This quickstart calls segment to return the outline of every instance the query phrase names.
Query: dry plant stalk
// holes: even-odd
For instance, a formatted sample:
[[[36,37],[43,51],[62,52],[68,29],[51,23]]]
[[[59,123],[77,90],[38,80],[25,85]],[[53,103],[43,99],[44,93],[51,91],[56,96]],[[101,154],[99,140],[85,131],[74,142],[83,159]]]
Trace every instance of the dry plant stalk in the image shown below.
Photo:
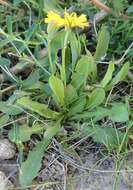
[[[110,8],[100,1],[98,0],[91,0],[92,3],[98,8],[106,12],[107,13],[112,13],[112,12],[111,8]],[[130,17],[124,14],[120,13],[119,15],[125,19],[129,19]]]
[[[91,0],[92,3],[97,7],[105,11],[106,12],[111,13],[111,9],[100,1],[98,0]]]

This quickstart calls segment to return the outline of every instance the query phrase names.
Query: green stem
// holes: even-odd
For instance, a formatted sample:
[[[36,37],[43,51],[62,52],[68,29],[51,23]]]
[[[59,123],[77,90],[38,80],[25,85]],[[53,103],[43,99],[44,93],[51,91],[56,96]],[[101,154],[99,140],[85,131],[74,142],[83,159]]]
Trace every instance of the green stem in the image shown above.
[[[62,64],[61,73],[61,77],[63,81],[65,86],[66,86],[66,73],[65,60],[65,56],[66,50],[68,39],[69,34],[69,30],[67,30],[65,36],[64,41],[64,45],[62,51]]]
[[[51,56],[51,51],[50,42],[48,42],[48,57],[50,65],[50,67],[52,75],[54,74],[54,69]]]

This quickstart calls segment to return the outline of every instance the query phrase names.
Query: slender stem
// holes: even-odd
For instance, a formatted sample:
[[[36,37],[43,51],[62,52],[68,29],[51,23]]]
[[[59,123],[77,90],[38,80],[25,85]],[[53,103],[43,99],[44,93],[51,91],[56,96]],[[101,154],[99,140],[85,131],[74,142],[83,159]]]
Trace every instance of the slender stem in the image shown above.
[[[54,74],[54,69],[51,56],[51,52],[50,41],[48,43],[48,57],[51,71],[52,74]]]
[[[66,50],[68,39],[69,34],[69,30],[67,30],[65,36],[64,41],[64,45],[62,51],[62,71],[61,69],[62,73],[61,71],[61,77],[63,81],[65,86],[66,86],[66,70],[65,66],[66,68],[65,63],[65,59],[66,57],[65,56]]]

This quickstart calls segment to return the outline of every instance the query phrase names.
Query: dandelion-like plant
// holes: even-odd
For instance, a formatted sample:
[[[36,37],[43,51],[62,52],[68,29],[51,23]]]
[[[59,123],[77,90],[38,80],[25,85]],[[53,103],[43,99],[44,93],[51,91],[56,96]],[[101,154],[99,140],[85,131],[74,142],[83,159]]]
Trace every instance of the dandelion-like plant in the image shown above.
[[[86,16],[87,15],[81,14],[79,17],[76,12],[72,12],[70,15],[65,9],[64,16],[62,16],[59,14],[53,11],[49,11],[47,14],[47,18],[45,18],[45,23],[51,24],[55,27],[58,28],[62,27],[69,28],[73,28],[78,27],[83,29],[88,26],[88,24]]]
[[[64,40],[62,51],[62,64],[60,68],[61,78],[64,83],[65,87],[66,85],[66,74],[65,57],[65,53],[67,45],[69,42],[69,34],[75,32],[71,29],[76,28],[81,28],[83,29],[88,26],[87,18],[86,15],[82,14],[79,17],[76,12],[68,13],[65,9],[64,14],[60,15],[60,14],[54,11],[50,10],[47,14],[47,16],[44,20],[44,22],[48,24],[48,53],[49,61],[51,69],[51,73],[53,74],[55,73],[54,70],[53,64],[51,56],[51,49],[50,45],[51,41],[51,35],[53,34],[52,30],[53,31],[57,29],[57,30],[62,28],[65,31]]]

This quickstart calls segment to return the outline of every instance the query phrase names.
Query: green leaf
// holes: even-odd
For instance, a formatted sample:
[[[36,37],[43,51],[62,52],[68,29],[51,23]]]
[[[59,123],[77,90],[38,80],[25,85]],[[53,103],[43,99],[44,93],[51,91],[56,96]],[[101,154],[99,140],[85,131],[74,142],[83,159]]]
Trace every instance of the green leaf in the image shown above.
[[[37,70],[35,71],[29,75],[29,76],[26,80],[22,81],[22,87],[25,88],[29,88],[34,85],[36,85],[36,84],[39,80],[39,73]]]
[[[44,130],[45,128],[44,124],[42,124],[36,123],[36,124],[31,127],[30,127],[27,125],[26,124],[21,126],[16,126],[11,129],[8,134],[9,139],[13,142],[25,142],[29,140],[30,140],[31,135],[36,134],[38,134]]]
[[[54,76],[51,76],[49,79],[49,84],[59,104],[60,103],[62,105],[64,105],[64,86],[62,81],[58,78]]]
[[[93,127],[85,126],[83,129],[82,127],[82,131],[85,135],[90,134],[90,135],[93,139],[95,143],[96,142],[104,144],[107,148],[109,150],[113,150],[115,148],[119,148],[119,147],[123,140],[125,134],[114,128],[108,127],[102,128],[98,126]]]
[[[9,67],[11,63],[9,59],[2,57],[0,57],[0,66],[8,66]]]
[[[127,63],[125,63],[121,69],[117,74],[112,80],[107,87],[108,91],[110,89],[117,84],[123,80],[124,80],[128,73],[130,64],[129,63],[128,61]]]
[[[3,126],[4,125],[8,122],[9,118],[9,116],[10,115],[6,114],[0,117],[0,130]]]
[[[12,17],[11,16],[7,16],[6,19],[6,23],[7,29],[9,34],[12,34],[12,22],[13,24]]]
[[[74,114],[82,112],[84,110],[86,103],[86,96],[82,96],[80,97],[76,100],[76,101],[72,103],[70,108],[69,111],[69,115],[74,115]]]
[[[107,52],[110,38],[110,36],[106,26],[102,26],[102,28],[98,38],[98,41],[95,54],[94,56],[96,61],[100,61],[103,56],[105,56],[106,52]]]
[[[17,115],[23,112],[22,111],[19,107],[14,106],[16,105],[9,104],[5,101],[0,101],[0,111],[9,115]]]
[[[16,5],[17,5],[25,0],[13,0],[13,4]]]
[[[33,179],[37,176],[39,171],[41,167],[41,161],[43,157],[44,151],[46,151],[52,139],[57,133],[60,129],[60,125],[61,119],[60,119],[52,126],[54,127],[47,128],[47,129],[44,134],[44,139],[40,142],[37,145],[34,150],[30,152],[26,161],[22,163],[22,165],[20,171],[20,184],[23,186],[21,187],[26,187],[26,186],[31,184]]]
[[[86,108],[87,108],[91,109],[97,107],[98,106],[104,101],[105,97],[105,90],[102,88],[95,88],[90,95],[86,104]]]
[[[46,1],[43,0],[43,7],[46,13],[47,12],[51,10],[55,10],[60,11],[62,8],[59,6],[60,4],[59,0],[52,0],[48,1],[50,0],[44,0]]]
[[[12,42],[14,40],[10,38],[12,37],[7,37],[8,38],[4,38],[2,41],[1,39],[0,46],[0,50],[2,48],[10,42]]]
[[[50,140],[51,139],[60,131],[60,123],[62,119],[61,117],[55,124],[55,122],[51,125],[54,125],[49,127],[49,129],[48,127],[44,134],[44,139]]]
[[[25,36],[25,40],[28,41],[30,40],[33,35],[37,32],[38,26],[37,24],[32,24],[32,26],[26,31]]]
[[[93,121],[97,121],[102,119],[106,117],[108,117],[109,113],[109,110],[105,108],[101,107],[96,107],[98,108],[94,109],[94,111],[84,111],[83,113],[77,114],[76,115],[72,117],[72,119],[77,120],[81,120],[90,121],[90,119],[93,119]]]
[[[37,176],[39,169],[40,171],[41,166],[41,162],[43,157],[44,151],[46,151],[49,144],[50,144],[50,140],[49,140],[45,139],[47,140],[42,140],[42,141],[38,143],[34,149],[35,150],[30,151],[30,152],[26,161],[22,163],[22,165],[20,171],[20,175],[19,177],[20,183],[22,187],[26,187],[26,186],[31,184],[33,179]]]
[[[72,55],[72,70],[74,70],[74,67],[77,61],[81,54],[81,46],[79,38],[78,40],[74,32],[70,32],[70,37],[69,35],[70,40],[70,44]]]
[[[122,13],[125,7],[124,2],[126,1],[124,0],[115,0],[115,3],[113,0],[112,4],[113,2],[113,9],[112,7],[113,13],[116,15],[114,16],[118,16],[121,11]]]
[[[59,115],[60,114],[56,112],[51,110],[51,108],[50,110],[46,104],[39,103],[35,101],[30,100],[30,98],[26,97],[22,97],[24,98],[21,98],[17,101],[18,103],[19,104],[25,108],[29,110],[39,114],[39,115],[43,117],[48,118],[56,119]]]
[[[95,60],[91,53],[87,50],[86,51],[86,52],[90,60],[89,61],[89,78],[90,78],[92,82],[96,80],[97,76],[97,63],[96,65]]]
[[[126,13],[133,13],[133,5],[131,5],[127,8]]]
[[[65,104],[67,105],[71,103],[76,99],[77,99],[78,96],[75,88],[70,84],[66,86],[65,91]]]
[[[121,103],[119,103],[115,102],[110,110],[110,112],[109,116],[112,121],[117,122],[125,122],[129,120],[129,115],[128,110],[125,104]]]
[[[114,67],[114,63],[110,62],[106,73],[103,79],[104,80],[102,80],[100,85],[102,86],[100,87],[104,87],[102,88],[106,87],[106,86],[110,81],[112,78],[113,73],[115,68]]]
[[[72,76],[72,86],[77,89],[81,88],[79,87],[84,87],[86,84],[88,76],[91,72],[91,64],[93,60],[92,61],[92,56],[85,55],[81,57],[81,58],[76,65],[75,71]]]

